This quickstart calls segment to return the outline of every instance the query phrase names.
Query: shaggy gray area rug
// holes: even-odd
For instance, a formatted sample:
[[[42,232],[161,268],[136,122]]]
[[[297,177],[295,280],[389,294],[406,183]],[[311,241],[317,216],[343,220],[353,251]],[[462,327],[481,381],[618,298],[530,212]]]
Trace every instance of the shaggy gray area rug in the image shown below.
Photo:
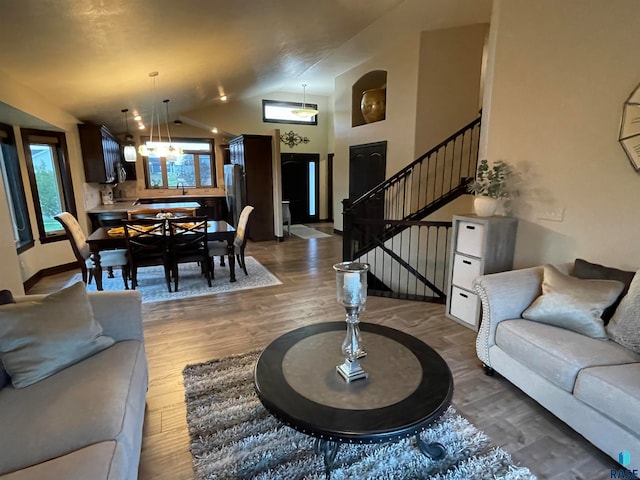
[[[183,373],[194,470],[198,480],[225,479],[325,479],[323,458],[313,452],[313,438],[284,425],[266,411],[255,393],[253,383],[253,371],[259,353],[257,351],[185,367]],[[433,428],[422,433],[423,440],[440,442],[448,452],[443,460],[433,461],[421,454],[410,438],[394,443],[370,445],[341,445],[331,477],[335,480],[348,479],[395,479],[478,480],[482,479],[531,480],[535,478],[527,468],[514,466],[507,452],[492,445],[488,437],[459,415],[452,406]]]
[[[216,294],[276,285],[283,283],[277,277],[251,256],[244,257],[248,274],[247,276],[237,262],[235,266],[236,282],[229,282],[230,274],[227,260],[224,267],[219,265],[219,257],[215,258],[214,277],[211,288],[209,287],[199,265],[194,262],[179,265],[179,291],[168,292],[162,266],[142,267],[138,269],[138,290],[142,297],[142,303],[149,303]],[[103,274],[103,290],[123,290],[124,286],[120,270],[114,269],[114,278],[108,278],[105,268]],[[81,275],[77,274],[66,284],[69,285],[81,280]],[[95,279],[87,287],[87,291],[96,291]]]

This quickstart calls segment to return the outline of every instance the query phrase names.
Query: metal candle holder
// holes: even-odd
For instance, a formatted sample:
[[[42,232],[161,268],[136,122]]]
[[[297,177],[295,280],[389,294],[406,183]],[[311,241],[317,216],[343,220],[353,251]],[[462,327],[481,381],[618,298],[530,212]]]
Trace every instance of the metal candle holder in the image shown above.
[[[365,263],[351,262],[342,262],[332,266],[336,272],[337,301],[345,307],[347,328],[346,336],[342,344],[342,353],[345,358],[345,362],[335,368],[347,382],[367,378],[368,374],[363,370],[358,360],[367,354],[362,348],[360,331],[358,326],[359,320],[359,313],[365,310],[367,291],[367,273],[369,269],[369,265]]]

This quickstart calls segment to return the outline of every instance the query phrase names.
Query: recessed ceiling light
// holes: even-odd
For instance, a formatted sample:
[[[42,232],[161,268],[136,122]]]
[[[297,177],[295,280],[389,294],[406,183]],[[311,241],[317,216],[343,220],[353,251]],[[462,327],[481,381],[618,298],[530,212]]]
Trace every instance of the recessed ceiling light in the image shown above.
[[[215,134],[219,133],[218,132],[218,129],[214,127],[214,128],[211,129],[211,132]]]
[[[137,114],[133,117],[135,121],[140,121],[142,119],[141,115]]]
[[[220,98],[220,99],[222,102],[226,102],[228,98],[227,95],[222,95]]]
[[[138,126],[139,130],[144,130],[145,128],[146,127],[142,124],[139,124]]]

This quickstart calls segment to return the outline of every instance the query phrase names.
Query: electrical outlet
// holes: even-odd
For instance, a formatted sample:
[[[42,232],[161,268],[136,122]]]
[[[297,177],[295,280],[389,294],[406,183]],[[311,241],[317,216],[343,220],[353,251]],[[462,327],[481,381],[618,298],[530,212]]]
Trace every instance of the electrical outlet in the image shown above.
[[[539,211],[537,217],[538,219],[558,222],[562,222],[564,217],[564,207],[542,207]]]

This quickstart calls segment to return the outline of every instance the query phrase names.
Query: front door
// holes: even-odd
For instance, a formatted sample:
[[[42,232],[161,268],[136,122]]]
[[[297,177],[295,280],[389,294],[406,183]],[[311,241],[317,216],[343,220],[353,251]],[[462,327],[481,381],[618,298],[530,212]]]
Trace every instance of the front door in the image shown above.
[[[281,154],[282,170],[282,187],[283,191],[282,200],[290,202],[291,224],[318,222],[319,217],[318,207],[319,203],[319,154],[297,154],[287,153]]]

